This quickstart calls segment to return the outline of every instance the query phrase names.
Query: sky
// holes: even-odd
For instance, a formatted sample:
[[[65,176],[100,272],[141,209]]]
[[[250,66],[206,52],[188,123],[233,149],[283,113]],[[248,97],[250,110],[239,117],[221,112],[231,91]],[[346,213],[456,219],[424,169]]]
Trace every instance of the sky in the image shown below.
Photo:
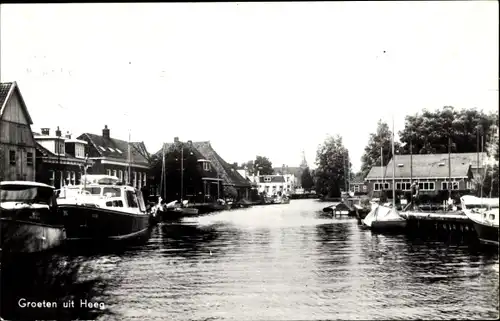
[[[404,117],[426,108],[432,110],[449,105],[459,108],[476,108],[488,111],[498,109],[499,18],[497,1],[327,2],[91,4],[4,4],[0,8],[0,78],[2,82],[17,81],[34,123],[32,129],[39,132],[41,127],[60,128],[75,135],[87,132],[100,134],[105,124],[109,127],[112,137],[128,140],[129,130],[132,141],[143,141],[152,154],[160,149],[162,142],[172,142],[175,136],[184,141],[208,141],[228,163],[252,160],[256,155],[267,156],[275,166],[299,166],[303,150],[308,164],[314,169],[317,148],[328,135],[341,135],[350,153],[353,171],[359,169],[364,148],[379,119],[383,119],[398,132],[404,128]]]

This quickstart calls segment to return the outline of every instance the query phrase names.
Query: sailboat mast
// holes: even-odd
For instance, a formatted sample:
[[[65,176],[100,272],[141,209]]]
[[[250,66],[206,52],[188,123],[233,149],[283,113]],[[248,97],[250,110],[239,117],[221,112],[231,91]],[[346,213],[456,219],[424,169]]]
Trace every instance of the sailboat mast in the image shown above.
[[[181,143],[181,182],[180,199],[182,203],[183,193],[183,169],[184,171],[183,162],[183,147],[184,147]]]
[[[394,137],[395,139],[394,132],[394,115],[392,118],[392,148],[393,162],[392,189],[393,207],[394,209],[395,207],[395,173],[396,167],[395,156],[395,152]]]
[[[448,135],[448,172],[448,194],[450,200],[451,198],[451,137],[452,136]]]
[[[164,148],[165,150],[165,145],[163,142],[162,151],[162,166],[161,173],[160,188],[159,193],[161,197],[163,197],[164,189],[164,179],[165,161],[165,155]]]
[[[479,137],[479,126],[478,124],[476,132],[477,142],[477,149],[476,147],[477,153],[477,162],[476,166],[478,177],[478,179],[480,174],[479,171]],[[476,182],[478,188],[480,188],[479,185],[480,185],[480,181],[479,178]],[[479,197],[479,190],[477,194]]]
[[[131,149],[130,147],[131,137],[131,133],[129,129],[128,144],[128,154],[127,158],[128,166],[128,180],[127,184],[130,185],[131,179],[131,173],[130,160],[131,156],[130,158]]]
[[[381,187],[382,191],[384,188],[383,188],[385,184],[384,182],[385,178],[384,166],[383,163],[384,163],[383,160],[383,146],[381,146],[381,169],[382,185],[382,189]]]
[[[483,175],[481,175],[481,185],[480,196],[482,199],[483,191],[483,184],[485,180],[486,176],[486,170],[483,170]],[[484,144],[484,135],[481,135],[481,165],[483,162]]]

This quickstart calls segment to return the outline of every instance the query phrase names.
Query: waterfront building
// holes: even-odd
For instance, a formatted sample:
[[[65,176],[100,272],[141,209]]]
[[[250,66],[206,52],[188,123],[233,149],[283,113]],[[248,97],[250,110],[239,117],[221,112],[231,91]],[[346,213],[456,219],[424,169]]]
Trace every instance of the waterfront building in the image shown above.
[[[363,178],[361,177],[354,177],[353,179],[349,181],[349,191],[355,194],[355,195],[366,194],[368,193],[368,187]]]
[[[155,195],[159,195],[168,202],[181,199],[190,201],[192,203],[211,203],[224,196],[224,191],[223,180],[219,175],[215,166],[200,153],[193,145],[192,141],[184,142],[180,141],[176,136],[173,143],[164,143],[162,148],[152,156],[152,167],[150,173],[152,178],[151,185]]]
[[[20,90],[16,82],[0,83],[0,181],[7,180],[17,180],[34,181],[36,168],[35,149],[36,145],[31,128],[33,123]]]
[[[143,142],[130,142],[111,137],[109,128],[105,125],[101,135],[89,133],[84,133],[77,137],[78,140],[82,140],[87,142],[87,152],[90,160],[94,162],[93,166],[88,171],[89,174],[100,174],[111,175],[119,178],[121,182],[125,183],[140,189],[146,188],[148,180],[147,174],[150,166],[149,155]]]
[[[406,192],[410,192],[410,181],[418,181],[419,185],[419,193],[426,195],[436,195],[442,192],[448,191],[448,182],[451,181],[451,190],[456,191],[469,192],[475,188],[474,177],[474,173],[478,174],[484,171],[487,158],[485,153],[450,153],[451,172],[450,170],[448,154],[415,154],[410,157],[410,155],[396,155],[395,187],[396,191]],[[393,164],[394,159],[391,159],[387,166],[383,167],[376,166],[371,168],[369,173],[365,179],[368,194],[374,197],[378,197],[382,192],[382,190],[392,190]]]
[[[250,201],[252,197],[251,188],[252,190],[252,184],[248,180],[238,173],[236,164],[231,165],[222,158],[214,149],[209,141],[204,141],[200,142],[192,142],[195,147],[213,165],[223,180],[223,186],[226,197],[231,197],[237,201],[245,200]]]
[[[76,185],[80,184],[82,175],[85,173],[85,165],[92,166],[93,162],[86,159],[86,148],[87,142],[82,140],[72,139],[69,133],[63,137],[58,126],[55,135],[50,135],[50,128],[41,128],[41,134],[35,134],[34,138],[36,142],[36,181],[53,186],[57,189],[67,185]]]
[[[269,196],[275,195],[279,193],[288,195],[295,193],[295,188],[292,188],[293,181],[291,180],[295,177],[292,175],[276,175],[262,175],[258,176],[258,193],[264,193]]]

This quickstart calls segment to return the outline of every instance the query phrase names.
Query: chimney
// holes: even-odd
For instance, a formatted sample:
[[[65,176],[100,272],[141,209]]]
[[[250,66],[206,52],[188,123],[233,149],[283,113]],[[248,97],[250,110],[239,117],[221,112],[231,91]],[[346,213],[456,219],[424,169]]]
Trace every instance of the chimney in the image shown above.
[[[104,129],[102,131],[102,136],[105,138],[110,138],[110,130],[109,130],[107,125],[105,125]]]
[[[174,137],[174,143],[178,143],[179,141],[179,137]]]
[[[60,130],[58,125],[56,132],[56,136],[59,137],[63,136],[62,135],[61,131]]]
[[[50,134],[50,129],[48,128],[41,128],[41,134],[45,136],[49,136]]]
[[[68,139],[71,139],[71,135],[69,131],[68,130],[65,137]]]

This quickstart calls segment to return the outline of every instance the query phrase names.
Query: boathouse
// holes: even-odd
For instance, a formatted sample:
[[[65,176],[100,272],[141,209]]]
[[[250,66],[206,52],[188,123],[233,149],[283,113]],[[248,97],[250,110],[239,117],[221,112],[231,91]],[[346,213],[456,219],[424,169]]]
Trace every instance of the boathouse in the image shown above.
[[[451,181],[451,190],[458,192],[469,192],[474,189],[473,178],[473,168],[481,172],[485,165],[480,161],[477,167],[478,153],[452,153],[450,158],[451,168],[451,177],[450,172],[448,154],[428,154],[404,155],[396,155],[395,160],[396,165],[395,178],[395,187],[396,191],[405,192],[410,192],[411,186],[411,181],[418,181],[419,187],[419,192],[424,195],[428,195],[435,196],[448,190],[448,182]],[[392,158],[386,167],[372,167],[369,173],[365,179],[369,195],[373,197],[379,197],[383,190],[388,191],[392,191],[392,181],[394,161]],[[485,153],[479,153],[479,159],[486,159]]]
[[[252,186],[250,182],[239,174],[237,170],[237,166],[231,165],[224,160],[220,155],[218,155],[208,140],[203,142],[192,142],[193,146],[208,160],[209,160],[219,174],[220,178],[222,178],[224,192],[226,197],[231,197],[237,201],[244,201],[242,200],[250,201],[252,197],[251,192]]]
[[[55,135],[50,135],[50,128],[41,128],[41,134],[35,134],[34,136],[36,143],[36,181],[53,186],[58,189],[63,186],[80,184],[81,178],[85,171],[85,166],[89,167],[93,165],[93,161],[85,159],[85,149],[87,142],[82,140],[72,139],[69,133],[63,137],[58,126]]]
[[[176,136],[173,143],[164,143],[162,148],[152,156],[152,165],[150,173],[150,177],[152,178],[151,185],[154,190],[154,194],[160,196],[168,202],[181,199],[190,201],[192,203],[214,203],[217,199],[225,197],[222,183],[223,179],[219,177],[215,167],[193,145],[192,141],[184,142],[180,141]]]
[[[34,181],[36,165],[35,152],[36,143],[34,139],[31,127],[33,123],[20,90],[16,82],[0,83],[0,181],[5,180],[21,180]]]
[[[89,160],[94,161],[94,165],[88,170],[88,174],[98,174],[111,175],[119,178],[121,182],[135,187],[139,189],[145,188],[147,184],[147,175],[150,165],[149,156],[143,142],[130,142],[111,137],[109,128],[105,125],[101,135],[86,133],[81,134],[77,139],[88,142],[87,151]]]

